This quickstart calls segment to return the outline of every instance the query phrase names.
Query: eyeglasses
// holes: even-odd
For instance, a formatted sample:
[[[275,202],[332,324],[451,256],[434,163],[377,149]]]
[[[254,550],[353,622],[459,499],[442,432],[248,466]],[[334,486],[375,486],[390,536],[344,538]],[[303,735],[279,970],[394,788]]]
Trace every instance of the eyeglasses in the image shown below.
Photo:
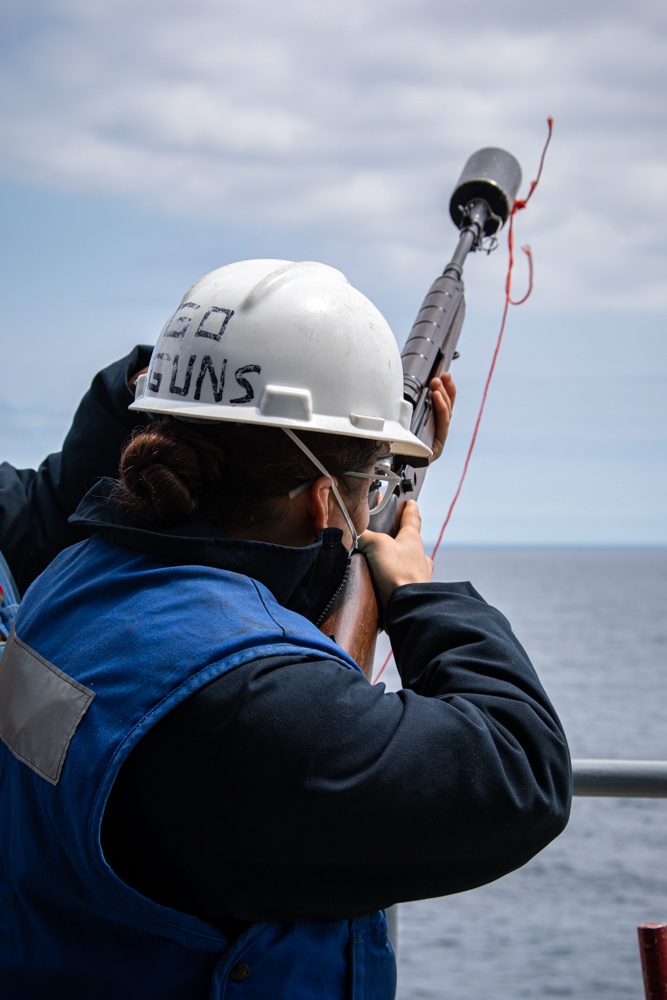
[[[371,516],[375,515],[384,509],[394,494],[397,486],[401,484],[401,477],[387,466],[379,462],[373,473],[348,472],[342,473],[343,477],[351,477],[367,479],[371,481],[369,486],[368,501],[369,511]],[[288,495],[291,500],[306,490],[313,482],[309,481],[289,491]]]
[[[342,475],[371,480],[368,497],[369,512],[371,516],[378,514],[386,507],[397,488],[401,483],[401,477],[389,468],[388,464],[381,462],[376,465],[374,473],[347,472]]]

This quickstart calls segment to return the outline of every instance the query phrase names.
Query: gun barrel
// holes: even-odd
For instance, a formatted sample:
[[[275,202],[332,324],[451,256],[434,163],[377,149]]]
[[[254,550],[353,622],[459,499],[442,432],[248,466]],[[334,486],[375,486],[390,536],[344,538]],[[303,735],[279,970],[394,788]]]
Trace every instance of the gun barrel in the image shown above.
[[[446,273],[437,278],[426,295],[402,353],[404,381],[404,395],[415,407],[425,386],[434,375],[438,374],[451,363],[462,322],[465,308],[462,283],[458,278]],[[447,331],[447,336],[443,338],[443,331]]]
[[[465,307],[462,273],[467,253],[480,247],[483,236],[493,235],[503,226],[511,212],[521,179],[521,170],[515,158],[501,149],[481,149],[469,158],[451,198],[450,213],[461,234],[453,258],[430,288],[419,312],[402,353],[404,377],[404,394],[413,406],[412,431],[430,446],[433,442],[434,420],[428,389],[430,378],[449,368],[463,322]],[[363,557],[358,553],[352,556],[348,581],[336,599],[327,619],[320,627],[325,634],[334,636],[339,643],[352,654],[370,680],[373,663],[373,640],[378,624],[378,615],[370,573]],[[391,464],[403,480],[384,509],[372,518],[370,527],[375,531],[396,534],[406,497],[417,498],[427,471],[427,461],[395,454]],[[367,599],[362,601],[359,594],[363,591]]]

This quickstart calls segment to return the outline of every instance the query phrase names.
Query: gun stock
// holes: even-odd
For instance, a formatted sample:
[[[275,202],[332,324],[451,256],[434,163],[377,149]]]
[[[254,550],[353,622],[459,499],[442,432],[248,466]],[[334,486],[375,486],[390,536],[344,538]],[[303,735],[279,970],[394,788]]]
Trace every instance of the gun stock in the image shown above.
[[[411,431],[431,448],[434,440],[434,421],[428,387],[430,380],[448,370],[454,357],[465,314],[464,286],[462,279],[463,266],[468,253],[482,248],[485,237],[493,240],[510,215],[521,180],[521,169],[516,159],[504,150],[489,148],[477,151],[468,160],[450,199],[450,216],[461,232],[454,255],[425,297],[402,352],[405,397],[413,407]],[[346,578],[320,628],[348,652],[361,667],[367,678],[371,680],[380,616],[368,565],[360,552],[351,556]],[[423,484],[428,462],[394,455],[391,468],[401,476],[401,484],[385,509],[371,520],[371,529],[395,535],[406,499],[416,499]]]

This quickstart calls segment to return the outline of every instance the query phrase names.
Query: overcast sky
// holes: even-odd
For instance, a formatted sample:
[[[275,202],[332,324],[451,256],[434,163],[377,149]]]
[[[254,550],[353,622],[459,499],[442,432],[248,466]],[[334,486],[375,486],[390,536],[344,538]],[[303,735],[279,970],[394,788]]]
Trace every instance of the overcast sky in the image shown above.
[[[667,543],[667,447],[664,408],[667,368],[667,6],[663,0],[527,2],[339,0],[335,3],[195,0],[1,0],[0,62],[3,324],[3,457],[28,467],[59,445],[75,406],[94,373],[139,342],[152,343],[185,290],[200,274],[235,259],[266,256],[327,261],[342,269],[383,310],[402,345],[425,293],[454,250],[457,234],[446,213],[450,193],[469,154],[482,146],[510,149],[524,167],[523,196],[535,174],[551,114],[555,130],[540,188],[517,222],[517,242],[532,245],[536,286],[527,304],[512,310],[471,469],[447,536],[451,542]],[[494,256],[471,256],[465,271],[468,311],[455,370],[460,391],[455,424],[445,457],[431,472],[421,500],[427,537],[434,537],[456,486],[499,326],[507,259],[505,239]],[[525,268],[518,261],[515,294],[524,288]]]

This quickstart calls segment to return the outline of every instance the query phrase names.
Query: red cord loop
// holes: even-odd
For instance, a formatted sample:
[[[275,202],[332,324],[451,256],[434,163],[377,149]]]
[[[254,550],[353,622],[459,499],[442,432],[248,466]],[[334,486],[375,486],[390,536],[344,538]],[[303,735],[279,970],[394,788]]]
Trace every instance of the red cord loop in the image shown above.
[[[508,270],[506,293],[509,304],[516,306],[523,304],[529,297],[532,292],[533,286],[533,265],[532,252],[530,247],[527,245],[521,248],[527,258],[529,271],[528,278],[528,288],[525,294],[522,298],[515,300],[510,297],[510,286],[511,270]],[[514,262],[512,258],[512,267]]]

